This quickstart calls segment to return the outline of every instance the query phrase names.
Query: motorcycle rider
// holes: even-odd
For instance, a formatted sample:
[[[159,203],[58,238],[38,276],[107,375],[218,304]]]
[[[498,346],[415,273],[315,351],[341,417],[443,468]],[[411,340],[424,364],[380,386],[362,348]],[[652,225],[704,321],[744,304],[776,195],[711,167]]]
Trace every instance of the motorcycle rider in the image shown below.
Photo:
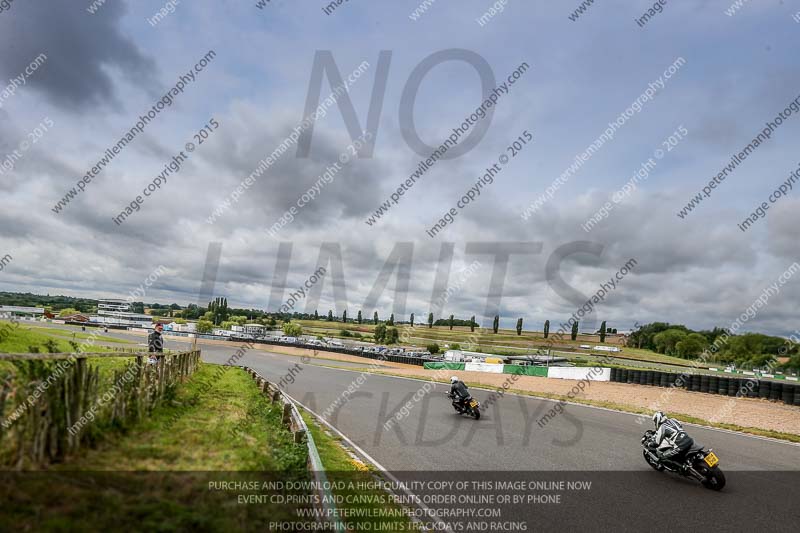
[[[656,452],[660,460],[664,460],[680,464],[681,460],[694,443],[693,439],[685,432],[682,426],[677,420],[667,417],[662,411],[657,411],[652,418],[656,432],[653,438],[653,443]]]
[[[456,376],[452,376],[450,380],[451,384],[451,388],[448,396],[453,399],[454,403],[458,403],[459,407],[464,408],[467,400],[471,399],[471,396],[466,385]]]

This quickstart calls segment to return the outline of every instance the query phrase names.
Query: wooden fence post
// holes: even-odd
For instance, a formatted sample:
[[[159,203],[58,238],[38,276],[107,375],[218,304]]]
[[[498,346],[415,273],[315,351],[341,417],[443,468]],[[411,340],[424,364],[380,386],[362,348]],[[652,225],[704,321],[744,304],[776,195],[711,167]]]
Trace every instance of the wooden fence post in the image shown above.
[[[289,426],[291,421],[291,413],[292,407],[290,403],[287,403],[283,405],[283,412],[282,421],[284,425]]]

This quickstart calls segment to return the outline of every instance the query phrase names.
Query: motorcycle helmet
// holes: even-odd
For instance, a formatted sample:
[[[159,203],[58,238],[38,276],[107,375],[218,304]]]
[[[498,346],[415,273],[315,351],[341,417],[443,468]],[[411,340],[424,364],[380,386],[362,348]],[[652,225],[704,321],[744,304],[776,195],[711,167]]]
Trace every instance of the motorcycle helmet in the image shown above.
[[[655,428],[657,429],[663,424],[666,419],[666,417],[663,412],[659,411],[655,412],[652,418]]]
[[[453,384],[459,381],[457,376],[452,376],[450,379],[451,384]]]

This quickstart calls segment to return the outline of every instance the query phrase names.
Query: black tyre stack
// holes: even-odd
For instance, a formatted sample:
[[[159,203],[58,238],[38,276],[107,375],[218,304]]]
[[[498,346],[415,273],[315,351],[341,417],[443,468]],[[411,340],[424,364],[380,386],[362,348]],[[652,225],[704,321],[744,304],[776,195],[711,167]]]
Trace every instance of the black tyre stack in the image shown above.
[[[759,389],[758,398],[764,398],[769,399],[771,392],[771,387],[772,383],[768,381],[761,380],[759,383]]]
[[[785,382],[782,386],[782,400],[785,404],[792,405],[794,400],[795,387]]]
[[[636,377],[636,373],[639,371],[633,370],[628,370],[628,374],[626,382],[630,384],[639,382],[638,381]]]
[[[752,379],[742,379],[742,386],[746,388],[747,392],[747,396],[753,398],[759,398],[759,392],[760,384],[758,380]]]
[[[736,396],[741,389],[744,384],[743,380],[736,378],[728,378],[728,390],[727,394],[730,396]],[[746,389],[741,391],[741,395],[744,396],[746,395]]]
[[[718,377],[718,394],[723,395],[729,395],[729,388],[730,378]],[[735,395],[735,391],[730,395]]]
[[[719,380],[718,376],[709,376],[709,380],[708,391],[709,394],[718,394],[719,390]]]
[[[704,374],[700,376],[700,392],[708,393],[709,391],[710,376]]]
[[[782,383],[778,382],[770,382],[770,389],[769,400],[781,400],[782,396]]]
[[[800,386],[798,385],[794,385],[793,389],[794,391],[793,404],[797,406],[800,406]]]

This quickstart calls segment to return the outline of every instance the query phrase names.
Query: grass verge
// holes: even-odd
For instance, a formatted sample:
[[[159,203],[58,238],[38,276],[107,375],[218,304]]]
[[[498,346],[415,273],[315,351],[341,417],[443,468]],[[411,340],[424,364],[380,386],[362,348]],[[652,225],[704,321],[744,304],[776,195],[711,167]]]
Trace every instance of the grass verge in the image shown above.
[[[271,404],[248,375],[240,369],[227,368],[221,373],[218,365],[203,364],[193,378],[179,387],[170,403],[154,410],[151,417],[123,432],[109,433],[98,446],[46,471],[19,473],[0,473],[0,523],[15,524],[16,530],[73,531],[94,530],[221,531],[270,529],[265,525],[274,520],[297,520],[296,509],[291,505],[263,502],[256,505],[242,505],[242,496],[260,492],[241,483],[280,480],[308,480],[305,444],[295,444],[291,433],[281,425],[281,406]]]

